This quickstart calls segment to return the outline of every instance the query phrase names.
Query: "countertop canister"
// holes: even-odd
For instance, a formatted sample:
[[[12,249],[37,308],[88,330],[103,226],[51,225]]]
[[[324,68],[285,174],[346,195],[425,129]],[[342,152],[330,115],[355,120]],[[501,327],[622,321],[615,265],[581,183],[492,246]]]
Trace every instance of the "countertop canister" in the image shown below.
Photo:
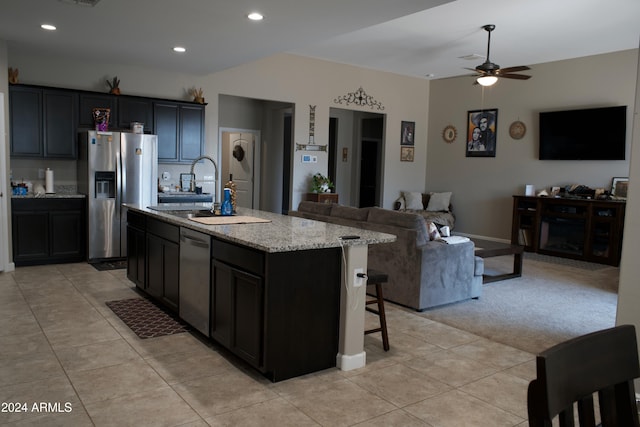
[[[50,194],[51,194],[55,193],[54,184],[54,171],[49,168],[47,168],[45,172],[45,193]]]

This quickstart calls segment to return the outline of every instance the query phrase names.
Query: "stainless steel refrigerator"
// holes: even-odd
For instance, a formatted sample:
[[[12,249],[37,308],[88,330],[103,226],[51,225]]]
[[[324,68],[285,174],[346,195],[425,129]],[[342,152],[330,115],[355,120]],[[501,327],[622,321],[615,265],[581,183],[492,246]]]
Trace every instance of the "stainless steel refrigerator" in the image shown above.
[[[88,257],[90,261],[113,258],[122,258],[126,256],[126,208],[123,203],[137,204],[144,207],[157,204],[157,135],[116,132],[84,131],[79,133],[78,162],[78,192],[86,195],[88,211]]]

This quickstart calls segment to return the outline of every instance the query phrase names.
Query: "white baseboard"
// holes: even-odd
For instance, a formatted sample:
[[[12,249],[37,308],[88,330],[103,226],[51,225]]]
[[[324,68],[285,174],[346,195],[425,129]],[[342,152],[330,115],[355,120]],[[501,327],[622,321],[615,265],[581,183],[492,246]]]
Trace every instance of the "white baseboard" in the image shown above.
[[[366,364],[366,352],[362,352],[354,355],[343,355],[338,353],[336,357],[336,363],[338,368],[344,371],[348,371],[364,367]]]

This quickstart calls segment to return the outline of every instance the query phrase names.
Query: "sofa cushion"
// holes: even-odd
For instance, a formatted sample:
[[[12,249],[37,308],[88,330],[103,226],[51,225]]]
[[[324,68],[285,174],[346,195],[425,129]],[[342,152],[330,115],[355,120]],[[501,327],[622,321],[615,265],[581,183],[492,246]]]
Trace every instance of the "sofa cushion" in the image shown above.
[[[449,211],[450,200],[452,193],[450,192],[435,193],[431,192],[426,210],[429,211]]]
[[[369,213],[369,208],[359,208],[334,204],[333,204],[331,208],[331,216],[336,217],[358,221],[366,221]]]
[[[421,216],[416,214],[402,212],[389,210],[377,207],[372,207],[369,211],[367,222],[395,226],[403,228],[415,230],[416,232],[416,244],[419,246],[426,244],[429,240],[427,228],[425,219]]]
[[[332,204],[326,203],[320,203],[309,201],[301,201],[298,207],[298,211],[303,212],[320,215],[328,216],[331,214]]]
[[[420,210],[424,209],[423,201],[423,197],[422,193],[418,192],[402,192],[405,202],[404,209]]]

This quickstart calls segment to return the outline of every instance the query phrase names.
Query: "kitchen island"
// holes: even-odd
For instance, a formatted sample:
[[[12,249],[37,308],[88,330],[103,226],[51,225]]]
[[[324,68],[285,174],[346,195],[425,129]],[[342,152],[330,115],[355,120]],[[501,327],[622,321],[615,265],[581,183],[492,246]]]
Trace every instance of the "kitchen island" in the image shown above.
[[[336,366],[345,371],[365,366],[364,339],[364,324],[365,278],[357,278],[357,272],[367,272],[367,245],[392,242],[396,239],[393,235],[260,211],[240,208],[236,217],[252,223],[209,225],[207,216],[195,206],[193,210],[171,210],[171,206],[147,207],[128,205],[128,276],[141,290],[173,310],[204,335],[220,344],[261,372],[274,382]],[[358,235],[357,240],[344,238]]]

